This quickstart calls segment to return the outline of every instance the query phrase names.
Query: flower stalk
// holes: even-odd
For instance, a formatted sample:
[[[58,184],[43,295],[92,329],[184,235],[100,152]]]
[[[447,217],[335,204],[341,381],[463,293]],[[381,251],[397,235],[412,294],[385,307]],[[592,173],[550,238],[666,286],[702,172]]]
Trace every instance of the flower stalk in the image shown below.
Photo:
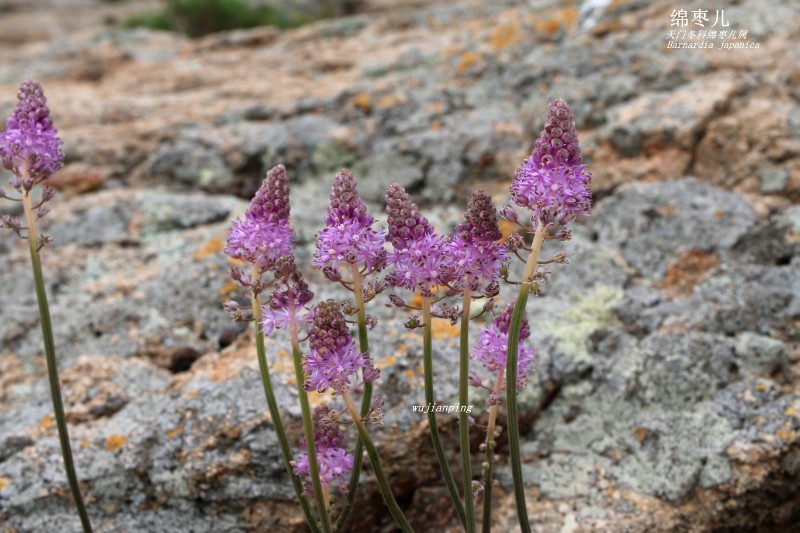
[[[298,394],[300,402],[306,448],[309,465],[309,476],[320,519],[322,531],[326,533],[331,533],[332,529],[329,508],[326,504],[321,482],[318,462],[316,453],[310,406],[307,394],[303,387],[305,379],[303,368],[303,356],[300,348],[296,312],[295,307],[289,307],[289,328]]]
[[[427,414],[431,437],[436,456],[439,463],[446,486],[464,527],[466,528],[468,523],[466,509],[460,498],[456,483],[442,445],[434,410],[430,410]],[[429,297],[422,297],[423,337],[423,366],[425,397],[426,405],[435,405],[435,399],[433,383],[432,348],[432,326],[431,301]]]
[[[264,335],[260,330],[259,324],[262,319],[262,304],[260,291],[252,290],[251,295],[252,308],[255,322],[255,332],[257,355],[262,383],[273,426],[277,435],[282,456],[294,489],[299,501],[306,520],[313,533],[319,533],[320,530],[311,508],[307,500],[303,495],[303,488],[299,477],[294,474],[292,466],[293,460],[291,449],[282,422],[277,402],[274,394],[268,362],[266,356]],[[260,266],[254,265],[252,273],[252,280],[261,280]]]
[[[29,190],[24,190],[22,198],[25,219],[28,233],[27,237],[29,245],[34,282],[39,310],[51,396],[66,476],[81,523],[84,533],[92,533],[92,526],[81,493],[74,465],[61,393],[52,327],[39,252],[40,246],[36,231],[34,211]]]
[[[468,533],[474,533],[475,527],[471,467],[471,460],[469,434],[469,416],[465,410],[461,409],[459,413],[459,427],[462,477],[464,500],[464,507],[466,518],[465,528]],[[468,387],[469,371],[469,327],[471,298],[472,294],[468,277],[463,295],[460,340],[459,380],[459,405],[464,406],[469,405],[469,391]]]
[[[337,532],[345,524],[353,507],[362,467],[364,443],[359,433],[357,437],[354,453],[354,464],[348,486],[348,493],[341,512],[336,521],[334,528]],[[357,311],[357,321],[359,344],[359,348],[362,353],[369,353],[368,328],[366,319],[365,304],[363,294],[363,281],[358,266],[354,264],[352,268],[352,273],[354,294]],[[361,417],[368,416],[371,403],[373,386],[371,382],[365,381],[361,406]]]
[[[490,407],[487,428],[487,435],[485,443],[485,455],[484,462],[482,467],[484,480],[484,495],[482,521],[482,533],[491,533],[492,498],[493,476],[494,450],[496,447],[496,421],[499,408],[499,404],[495,403]],[[497,374],[496,380],[492,392],[495,395],[499,395],[503,382],[504,374],[501,369]]]
[[[391,515],[400,528],[405,533],[413,533],[413,529],[400,508],[392,493],[381,464],[377,450],[361,418],[360,413],[353,400],[349,392],[345,391],[342,395],[348,410],[354,421],[358,432],[366,448],[368,456],[379,485],[380,489]]]
[[[508,349],[506,369],[506,393],[508,425],[509,453],[515,496],[515,504],[521,530],[526,533],[530,532],[530,525],[527,513],[522,475],[519,436],[519,424],[517,410],[517,371],[520,335],[523,320],[534,274],[538,264],[538,260],[545,234],[545,224],[541,221],[537,227],[526,264],[523,279],[511,319],[508,340]]]

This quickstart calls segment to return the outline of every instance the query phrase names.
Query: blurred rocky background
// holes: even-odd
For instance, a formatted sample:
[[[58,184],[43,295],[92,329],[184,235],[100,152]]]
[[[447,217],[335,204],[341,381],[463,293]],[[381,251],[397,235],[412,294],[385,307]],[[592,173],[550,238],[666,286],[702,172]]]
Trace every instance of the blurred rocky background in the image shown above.
[[[342,167],[352,168],[375,215],[381,213],[384,187],[394,180],[406,186],[441,231],[457,225],[470,190],[485,187],[502,206],[513,174],[540,130],[550,99],[565,98],[576,114],[584,154],[594,175],[595,215],[575,225],[569,265],[556,267],[543,295],[529,304],[538,372],[520,398],[529,512],[536,532],[797,531],[800,516],[800,105],[800,4],[791,0],[676,4],[664,1],[312,0],[234,2],[238,8],[204,17],[189,9],[212,0],[0,0],[0,116],[10,114],[19,82],[32,77],[43,83],[67,158],[46,230],[55,240],[43,255],[77,469],[98,532],[186,532],[304,531],[261,392],[251,333],[228,321],[220,302],[241,295],[224,274],[230,265],[222,251],[231,218],[240,214],[268,168],[283,161],[290,170],[299,262],[318,296],[345,297],[310,266],[314,235],[322,226],[332,175]],[[25,247],[6,231],[0,237],[0,526],[4,533],[79,531],[64,477],[45,376],[36,304]],[[420,334],[403,330],[401,317],[377,300],[369,310],[382,319],[371,337],[387,406],[386,426],[375,432],[395,494],[419,531],[459,531],[439,478],[424,419],[410,407],[423,402]],[[667,36],[673,9],[724,11],[725,21],[756,49],[669,49]],[[455,403],[456,330],[443,321],[435,326],[438,401]],[[350,531],[395,531],[367,466]],[[286,339],[279,335],[267,343],[294,444],[300,432]],[[505,443],[501,440],[494,530],[516,531]],[[457,451],[456,417],[439,418],[451,451]],[[482,400],[476,397],[474,412],[481,422]]]

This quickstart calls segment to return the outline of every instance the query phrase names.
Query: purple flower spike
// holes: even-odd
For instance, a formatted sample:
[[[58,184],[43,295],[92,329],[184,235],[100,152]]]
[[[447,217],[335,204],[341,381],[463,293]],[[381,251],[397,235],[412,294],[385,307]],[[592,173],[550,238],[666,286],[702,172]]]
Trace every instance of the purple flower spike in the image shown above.
[[[325,487],[337,487],[343,494],[347,494],[349,475],[354,465],[354,456],[343,449],[344,436],[337,426],[331,415],[331,409],[326,406],[316,407],[313,416],[313,427],[315,447],[319,468],[321,484]],[[301,451],[295,461],[294,470],[295,474],[306,478],[305,487],[306,493],[311,494],[310,472],[307,452]],[[306,450],[306,443],[304,439],[300,444],[302,450]]]
[[[472,194],[464,220],[457,228],[456,234],[447,244],[447,269],[452,277],[453,286],[463,290],[466,286],[466,281],[469,280],[470,289],[478,293],[496,294],[496,282],[502,261],[505,257],[505,247],[497,241],[503,236],[498,227],[497,212],[493,205],[489,194],[481,190],[476,190]]]
[[[435,234],[433,228],[410,199],[403,187],[395,183],[387,188],[386,198],[388,219],[388,230],[387,241],[391,242],[394,250],[387,254],[387,263],[393,266],[393,271],[385,278],[389,285],[430,293],[435,286],[444,285],[450,281],[451,277],[446,267],[446,241],[442,236]]]
[[[351,172],[343,170],[335,176],[325,227],[317,236],[317,249],[314,256],[314,264],[323,270],[328,278],[340,278],[340,263],[365,266],[364,275],[384,269],[386,263],[386,253],[384,249],[385,236],[383,229],[373,229],[374,218],[366,213],[366,207],[356,190],[356,182]]]
[[[351,337],[339,305],[332,300],[326,300],[317,305],[313,313],[313,320],[308,331],[310,351],[303,364],[306,375],[304,387],[307,391],[315,390],[321,393],[331,389],[334,395],[340,395],[350,389],[360,369],[363,373],[363,379],[368,382],[377,379],[379,373],[366,355],[358,351]]]
[[[357,191],[355,178],[349,170],[342,169],[335,177],[330,198],[330,203],[327,215],[325,221],[327,225],[336,225],[351,220],[355,220],[364,227],[371,226],[375,221],[373,217],[367,214],[366,206]]]
[[[560,99],[551,102],[545,125],[531,155],[517,171],[511,187],[511,197],[517,205],[530,209],[533,213],[531,220],[535,226],[539,223],[561,225],[568,223],[578,216],[591,214],[591,194],[589,190],[591,175],[583,165],[574,118],[570,109],[566,102]]]
[[[482,363],[485,369],[493,373],[504,372],[506,367],[506,361],[510,320],[513,313],[515,301],[511,301],[504,311],[494,321],[492,325],[481,331],[474,347],[472,355],[473,359]],[[517,370],[517,384],[520,389],[525,386],[528,373],[535,357],[535,351],[523,345],[522,341],[530,335],[530,330],[527,318],[523,318],[522,328],[521,328]]]
[[[465,215],[465,219],[457,228],[456,233],[464,242],[481,244],[487,242],[499,241],[503,236],[498,226],[497,209],[493,206],[491,197],[485,190],[475,190],[472,193]]]
[[[225,248],[225,253],[231,257],[259,267],[262,272],[272,271],[278,258],[292,255],[293,237],[289,220],[290,211],[288,177],[284,165],[278,165],[267,172],[266,176],[251,202],[243,217],[236,219],[233,224]]]
[[[408,248],[409,241],[418,240],[433,233],[433,229],[425,218],[420,214],[417,206],[411,202],[404,188],[395,182],[388,186],[385,198],[387,206],[386,211],[388,218],[388,233],[387,240],[397,249]]]
[[[276,222],[282,222],[288,224],[290,212],[288,176],[284,165],[279,164],[268,171],[261,185],[250,204],[248,211],[256,220],[263,221],[268,220]]]
[[[18,94],[18,103],[12,115],[8,118],[6,130],[0,136],[0,163],[13,173],[10,183],[15,189],[30,191],[35,184],[44,180],[62,168],[64,155],[61,150],[61,141],[56,137],[57,131],[53,125],[42,88],[37,82],[29,80],[21,84]]]

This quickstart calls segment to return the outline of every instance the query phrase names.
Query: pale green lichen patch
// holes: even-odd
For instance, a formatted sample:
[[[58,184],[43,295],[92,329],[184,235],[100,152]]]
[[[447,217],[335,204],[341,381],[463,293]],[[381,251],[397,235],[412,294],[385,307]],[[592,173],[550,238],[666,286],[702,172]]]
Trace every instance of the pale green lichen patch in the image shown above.
[[[589,336],[598,329],[614,326],[615,320],[613,309],[623,296],[621,289],[607,286],[599,286],[591,293],[577,299],[575,305],[567,310],[554,320],[544,322],[541,327],[553,336],[564,353],[578,360],[588,360],[590,357],[588,345]]]

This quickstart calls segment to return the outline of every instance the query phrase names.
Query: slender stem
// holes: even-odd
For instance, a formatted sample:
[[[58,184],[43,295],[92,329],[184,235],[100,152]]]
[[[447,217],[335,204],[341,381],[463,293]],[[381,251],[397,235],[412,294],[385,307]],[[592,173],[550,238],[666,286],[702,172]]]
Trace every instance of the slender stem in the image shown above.
[[[302,494],[303,490],[301,480],[294,473],[292,466],[293,459],[291,450],[282,422],[277,402],[273,390],[269,368],[266,356],[264,336],[258,325],[262,317],[262,303],[260,294],[252,293],[251,298],[252,307],[255,323],[255,332],[257,355],[264,391],[274,429],[277,435],[284,463],[299,501],[307,522],[314,533],[319,533],[320,531],[312,510],[307,500]],[[261,272],[259,266],[254,266],[252,276],[253,281],[261,280]]]
[[[499,405],[495,404],[490,407],[485,446],[486,446],[483,470],[484,476],[484,496],[482,522],[482,533],[490,533],[491,527],[493,467],[494,457],[494,450],[496,446],[495,435],[494,436]],[[497,395],[500,391],[502,387],[504,372],[498,370],[496,381],[492,392]]]
[[[300,348],[298,336],[298,329],[295,311],[292,307],[289,311],[289,329],[291,341],[298,394],[300,401],[306,448],[309,464],[309,474],[323,532],[328,533],[332,531],[330,516],[324,499],[315,447],[312,419],[308,397],[306,392],[303,388],[304,380],[304,375],[302,367],[302,354]]]
[[[337,531],[343,527],[352,509],[356,495],[363,461],[363,442],[359,434],[357,438],[354,454],[354,464],[348,485],[348,493],[341,513],[335,523],[333,530]],[[365,304],[362,289],[362,276],[356,265],[352,265],[352,272],[354,287],[354,296],[357,309],[359,348],[361,352],[369,354],[369,346],[366,321]],[[367,417],[371,403],[373,386],[371,382],[365,382],[361,406],[361,417]]]
[[[459,495],[455,481],[443,449],[433,406],[435,402],[433,383],[432,352],[432,327],[431,304],[430,298],[422,296],[422,312],[424,324],[423,356],[424,384],[426,404],[432,407],[427,414],[429,427],[434,448],[445,483],[461,520],[462,524],[467,527],[467,517],[465,509]]]
[[[519,438],[519,424],[517,410],[517,375],[518,353],[520,332],[530,288],[529,284],[537,266],[538,258],[544,238],[545,228],[541,222],[537,228],[526,265],[523,280],[511,319],[509,332],[506,374],[506,388],[509,449],[511,467],[515,496],[516,509],[521,529],[524,533],[530,533],[530,525],[527,513],[522,475]]]
[[[35,224],[33,209],[29,190],[25,191],[22,198],[27,228],[33,275],[39,310],[50,390],[67,480],[85,533],[92,533],[92,527],[81,493],[74,465],[60,388],[57,363],[51,321],[39,254],[39,244]]]
[[[469,326],[471,299],[472,295],[469,286],[470,280],[467,276],[463,297],[461,324],[459,374],[459,424],[462,479],[466,520],[465,528],[468,533],[474,533],[475,529],[474,508],[473,501],[469,431],[469,417],[465,409],[469,402],[468,378],[469,374]]]
[[[413,532],[412,528],[399,506],[392,493],[383,469],[375,446],[368,433],[357,408],[353,400],[348,391],[345,391],[342,396],[355,423],[359,434],[364,443],[374,472],[386,504],[393,518],[403,532]]]

